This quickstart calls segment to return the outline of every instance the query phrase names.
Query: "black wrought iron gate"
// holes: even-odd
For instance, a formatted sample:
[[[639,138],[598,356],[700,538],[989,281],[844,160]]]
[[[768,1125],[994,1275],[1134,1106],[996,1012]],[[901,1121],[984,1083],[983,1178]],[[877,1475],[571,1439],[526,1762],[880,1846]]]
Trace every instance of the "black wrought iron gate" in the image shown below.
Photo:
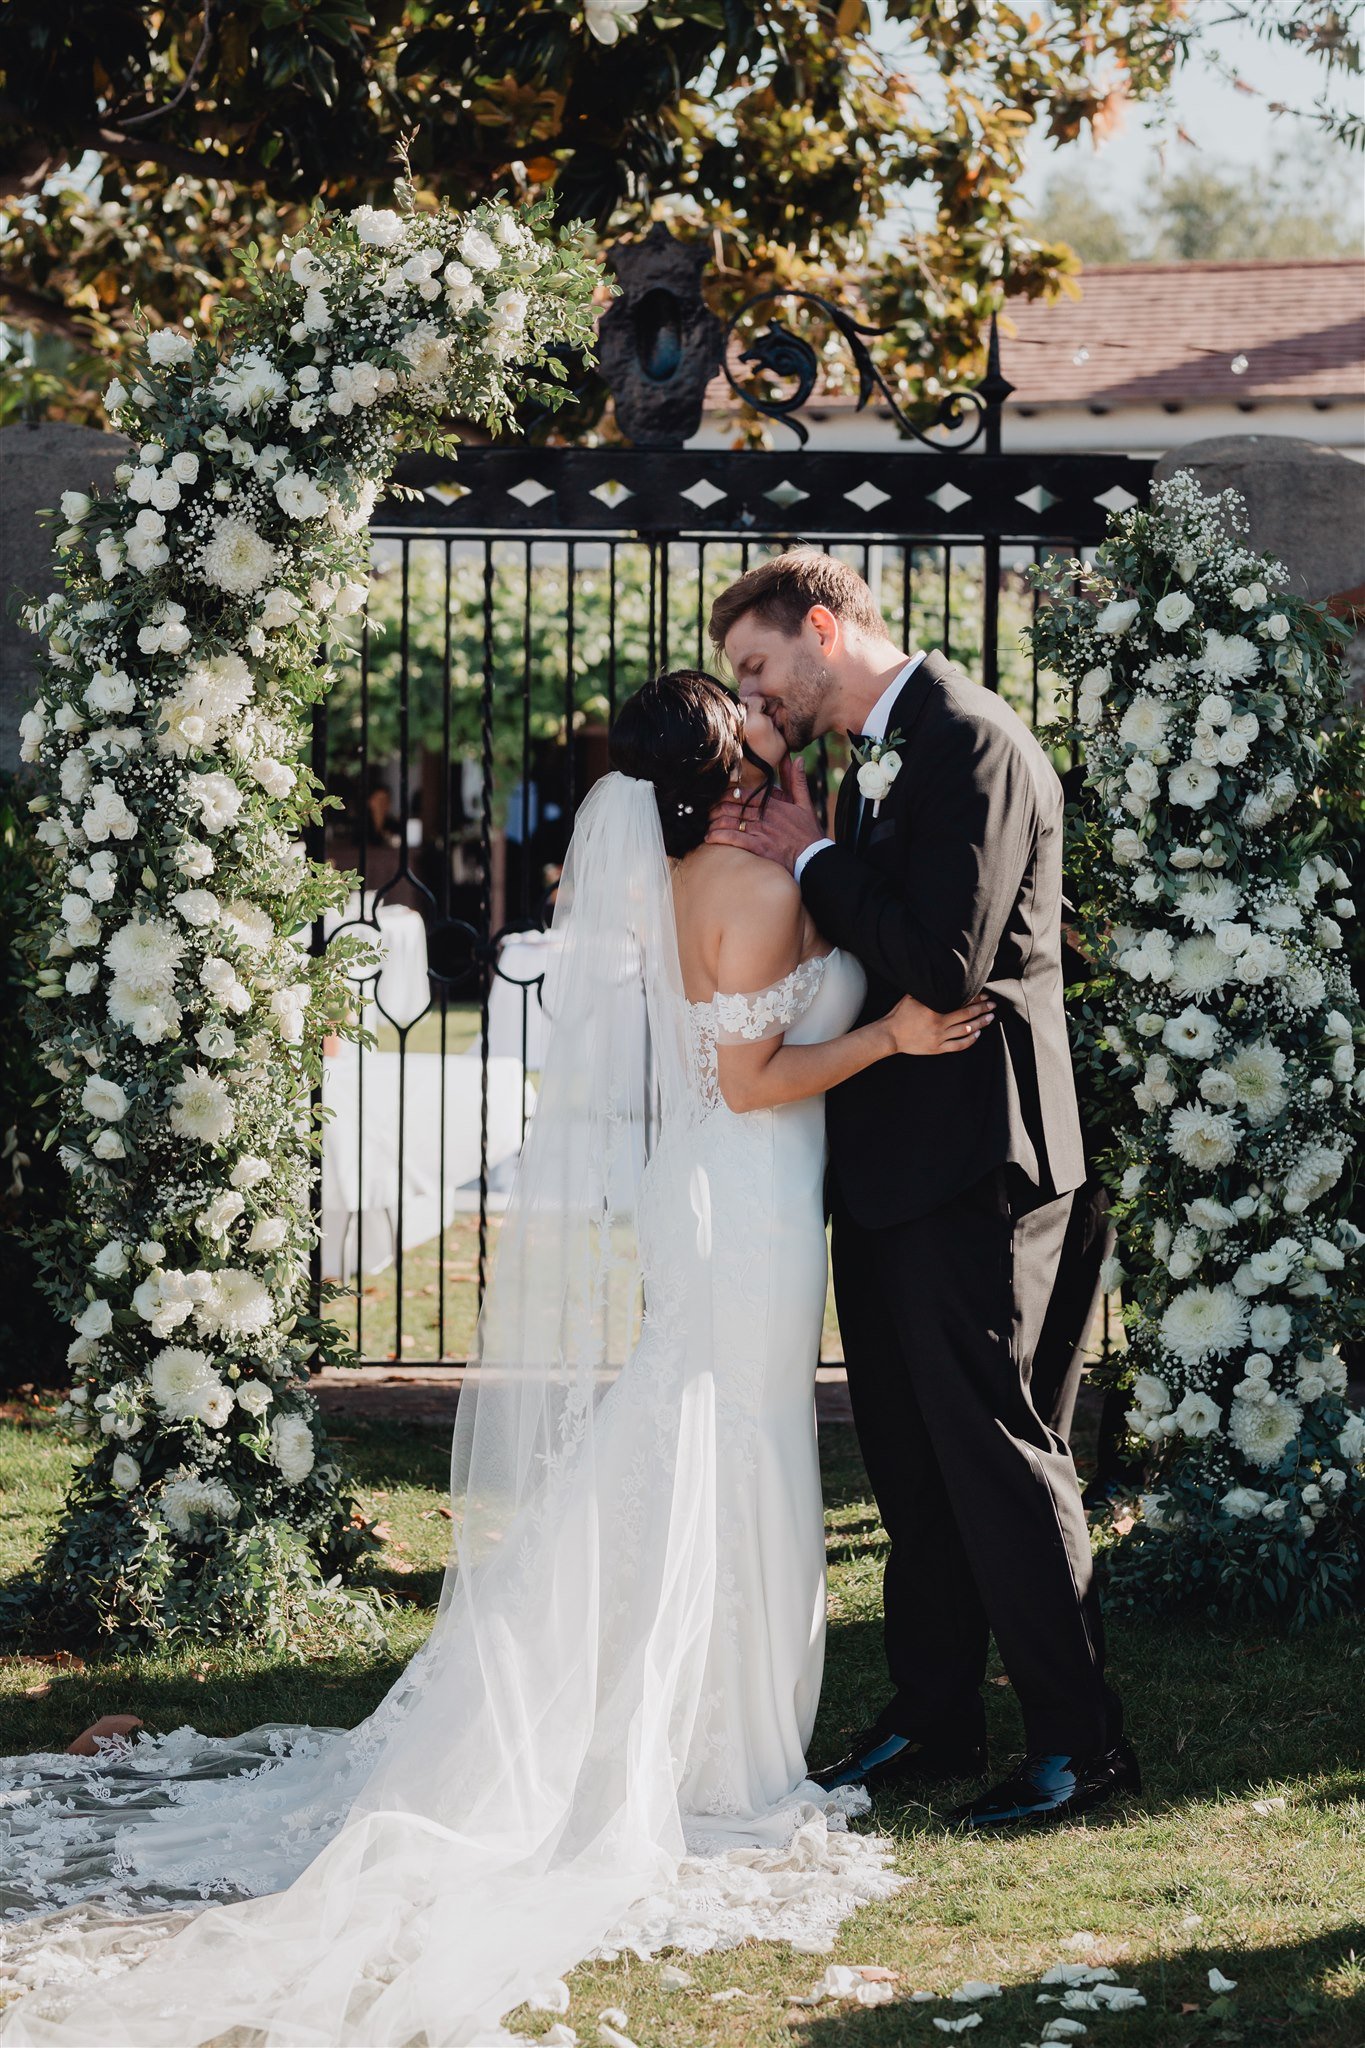
[[[976,447],[965,453],[906,443],[875,452],[690,448],[469,448],[455,465],[413,457],[398,472],[420,497],[389,500],[375,512],[371,626],[316,719],[314,763],[341,804],[326,828],[326,857],[355,876],[346,918],[377,931],[385,963],[377,982],[358,989],[376,1048],[331,1047],[323,1098],[332,1113],[324,1138],[318,1274],[347,1283],[353,1298],[332,1308],[367,1362],[460,1360],[467,1355],[506,1189],[532,1106],[543,1028],[538,1002],[546,915],[578,802],[607,765],[606,734],[618,701],[658,666],[712,665],[705,624],[713,596],[756,558],[801,541],[839,552],[867,577],[902,645],[939,644],[1036,723],[1051,711],[1051,687],[1019,645],[1031,604],[1023,570],[1046,553],[1087,550],[1102,537],[1107,513],[1147,494],[1150,464],[1122,456],[1000,454],[998,377]]]

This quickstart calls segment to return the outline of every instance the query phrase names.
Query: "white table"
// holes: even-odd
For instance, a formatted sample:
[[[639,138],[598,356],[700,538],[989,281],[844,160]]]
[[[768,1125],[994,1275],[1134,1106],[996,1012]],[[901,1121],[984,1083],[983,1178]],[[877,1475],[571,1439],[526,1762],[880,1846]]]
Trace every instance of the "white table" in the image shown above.
[[[322,1154],[323,1267],[326,1278],[351,1279],[356,1275],[358,1239],[363,1272],[378,1272],[393,1262],[401,1238],[403,1249],[430,1241],[457,1213],[478,1207],[481,1101],[479,1064],[457,1055],[363,1051],[344,1041],[340,1052],[324,1061],[323,1105],[334,1113],[324,1127]],[[507,1168],[521,1150],[523,1087],[529,1111],[535,1100],[519,1059],[495,1058],[489,1062],[489,1169]],[[402,1090],[403,1169],[401,1225],[399,1213],[400,1063],[405,1067]],[[500,1207],[505,1197],[494,1194],[489,1208]],[[440,1147],[444,1127],[444,1174]]]

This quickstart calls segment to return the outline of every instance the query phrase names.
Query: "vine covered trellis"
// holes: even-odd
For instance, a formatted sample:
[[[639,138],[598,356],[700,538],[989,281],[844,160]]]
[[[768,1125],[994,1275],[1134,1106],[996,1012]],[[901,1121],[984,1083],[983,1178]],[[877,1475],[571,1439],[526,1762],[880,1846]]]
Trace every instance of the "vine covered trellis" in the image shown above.
[[[48,1129],[70,1177],[70,1212],[41,1248],[48,1291],[72,1329],[67,1420],[87,1451],[30,1592],[73,1625],[109,1630],[282,1633],[313,1611],[362,1613],[327,1576],[366,1540],[307,1388],[309,1359],[331,1338],[309,1311],[310,1187],[318,1141],[308,1113],[325,1030],[348,1028],[347,945],[308,957],[308,927],[347,894],[347,877],[307,860],[300,835],[321,818],[321,790],[305,764],[309,711],[334,678],[327,661],[366,596],[369,515],[400,446],[450,453],[449,416],[500,427],[529,395],[553,405],[565,375],[558,353],[590,347],[595,272],[578,230],[551,231],[547,206],[423,207],[405,182],[395,208],[315,215],[272,266],[250,264],[247,300],[214,337],[165,326],[146,334],[133,383],[109,385],[108,414],[135,442],[107,497],[64,494],[60,589],[28,615],[43,640],[41,693],[22,722],[23,757],[37,768],[37,832],[46,853],[48,916],[32,1011],[52,1083]]]

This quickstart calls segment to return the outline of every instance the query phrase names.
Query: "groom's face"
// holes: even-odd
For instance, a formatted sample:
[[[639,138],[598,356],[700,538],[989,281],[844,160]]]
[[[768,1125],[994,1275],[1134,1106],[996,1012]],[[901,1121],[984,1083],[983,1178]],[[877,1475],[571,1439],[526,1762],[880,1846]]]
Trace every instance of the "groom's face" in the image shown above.
[[[794,635],[750,612],[740,617],[727,634],[724,650],[745,704],[756,703],[772,722],[792,754],[801,753],[819,735],[829,729],[829,708],[835,696],[835,681],[825,657],[821,639],[808,620]]]

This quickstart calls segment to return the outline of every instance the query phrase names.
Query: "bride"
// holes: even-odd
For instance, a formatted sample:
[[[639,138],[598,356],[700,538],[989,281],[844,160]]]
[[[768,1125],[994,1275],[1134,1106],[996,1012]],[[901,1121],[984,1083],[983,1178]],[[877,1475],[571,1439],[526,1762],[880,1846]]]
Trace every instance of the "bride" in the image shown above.
[[[14,2048],[193,2048],[222,2039],[281,2048],[429,2048],[517,2040],[500,2023],[520,2003],[564,2001],[559,1975],[587,1956],[714,1948],[757,1936],[819,1949],[848,1912],[898,1886],[883,1841],[847,1831],[845,1809],[805,1777],[823,1658],[825,1568],[812,1390],[825,1300],[823,1093],[878,1060],[962,1050],[991,1019],[986,1001],[944,1018],[907,998],[889,1017],[853,1029],[865,985],[856,961],[822,945],[787,874],[703,838],[714,802],[766,803],[785,752],[774,726],[704,673],[684,670],[652,680],[624,706],[611,734],[613,767],[582,804],[555,910],[547,1060],[454,1433],[454,1543],[432,1635],[376,1711],[355,1729],[264,1726],[227,1740],[181,1731],[100,1745],[95,1758],[39,1753],[0,1768],[0,2041]]]

